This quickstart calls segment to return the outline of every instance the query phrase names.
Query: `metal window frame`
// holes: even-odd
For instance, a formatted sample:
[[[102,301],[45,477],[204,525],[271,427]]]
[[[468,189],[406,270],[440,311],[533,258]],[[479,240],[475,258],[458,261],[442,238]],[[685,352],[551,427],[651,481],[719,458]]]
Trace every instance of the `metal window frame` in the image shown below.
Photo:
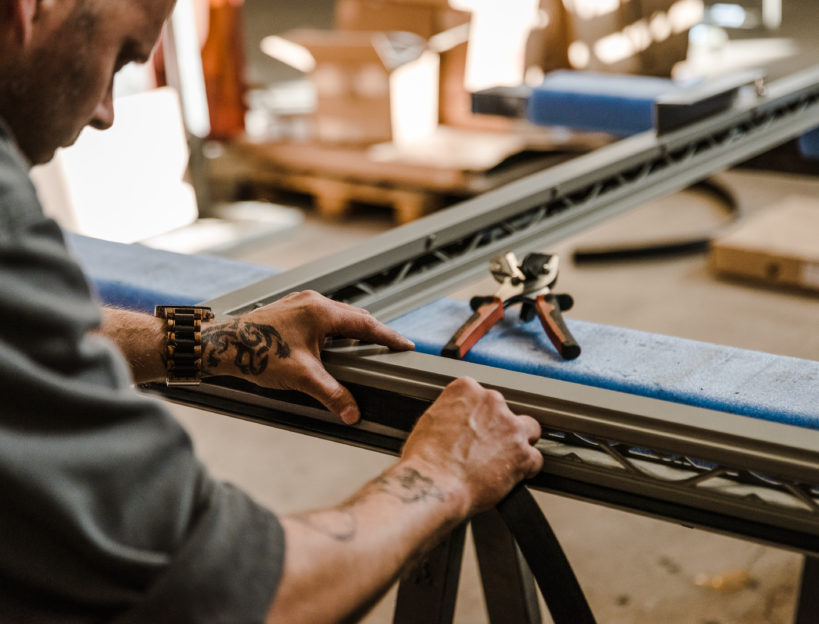
[[[801,428],[416,353],[385,353],[375,347],[330,348],[325,354],[327,370],[351,388],[364,413],[361,425],[347,428],[314,402],[298,394],[269,391],[237,380],[215,379],[193,389],[150,387],[173,401],[385,452],[397,453],[415,419],[451,379],[466,375],[501,391],[515,411],[537,417],[545,431],[539,447],[546,457],[544,472],[531,483],[538,488],[812,554],[819,553],[819,432]],[[205,303],[221,317],[235,315],[271,302],[292,291],[310,289],[364,307],[386,321],[475,279],[496,252],[510,250],[522,253],[541,248],[612,215],[677,190],[819,126],[819,67],[770,84],[766,93],[739,100],[731,110],[660,137],[651,132],[626,139],[376,237],[350,249],[285,272]]]

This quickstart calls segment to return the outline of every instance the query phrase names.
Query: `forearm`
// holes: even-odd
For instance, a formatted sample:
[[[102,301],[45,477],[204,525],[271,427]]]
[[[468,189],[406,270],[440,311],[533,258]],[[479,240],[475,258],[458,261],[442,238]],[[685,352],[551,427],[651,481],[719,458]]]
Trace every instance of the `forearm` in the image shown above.
[[[166,343],[165,324],[163,320],[148,314],[118,308],[106,307],[103,310],[103,320],[100,330],[101,334],[115,343],[123,354],[131,369],[135,384],[164,379],[166,374],[164,355]]]
[[[351,498],[336,507],[282,518],[286,536],[285,571],[269,615],[268,624],[280,622],[338,622],[365,611],[390,587],[409,561],[414,561],[465,518],[467,507],[457,484],[445,482],[424,465],[410,460],[402,460],[363,488]]]

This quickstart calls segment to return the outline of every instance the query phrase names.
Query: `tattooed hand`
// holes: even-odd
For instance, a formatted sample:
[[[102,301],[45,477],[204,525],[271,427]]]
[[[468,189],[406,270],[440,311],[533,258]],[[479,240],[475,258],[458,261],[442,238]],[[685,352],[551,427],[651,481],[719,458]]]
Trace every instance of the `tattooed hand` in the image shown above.
[[[360,415],[352,395],[323,368],[319,352],[328,336],[344,336],[384,345],[394,350],[408,350],[414,347],[413,343],[379,322],[365,310],[330,300],[312,291],[291,294],[274,303],[227,322],[207,325],[202,332],[204,375],[229,375],[241,377],[264,387],[298,390],[313,396],[349,425],[356,422]]]
[[[215,370],[219,365],[220,358],[231,349],[235,351],[234,363],[237,369],[245,376],[258,376],[264,373],[268,366],[270,350],[274,343],[276,344],[275,356],[284,359],[290,357],[290,349],[273,326],[241,321],[237,319],[222,325],[207,329],[204,333],[203,341],[206,346],[203,359],[205,372]]]
[[[498,502],[522,479],[536,475],[542,467],[542,455],[532,446],[541,436],[540,425],[531,417],[513,415],[500,393],[485,389],[471,378],[462,378],[451,383],[419,420],[402,450],[402,460],[423,467],[421,471],[443,489],[463,495],[465,507],[464,517],[489,508]]]

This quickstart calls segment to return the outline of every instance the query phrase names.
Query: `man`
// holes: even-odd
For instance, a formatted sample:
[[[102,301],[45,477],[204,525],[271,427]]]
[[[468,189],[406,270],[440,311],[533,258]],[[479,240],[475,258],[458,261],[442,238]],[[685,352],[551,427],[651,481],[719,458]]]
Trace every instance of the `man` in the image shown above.
[[[85,124],[104,129],[113,122],[111,87],[115,72],[128,62],[146,60],[172,7],[172,0],[6,0],[0,4],[0,488],[0,622],[328,622],[351,619],[363,613],[411,561],[457,524],[500,500],[521,478],[537,473],[543,460],[532,445],[541,431],[533,418],[512,415],[501,396],[465,378],[452,383],[419,421],[396,464],[335,507],[277,518],[234,488],[213,480],[194,458],[187,436],[159,405],[134,393],[131,382],[165,378],[165,320],[125,311],[106,311],[104,322],[78,266],[68,257],[59,228],[42,214],[26,172],[29,165],[49,160],[57,146],[71,144]],[[378,342],[394,349],[408,349],[411,343],[360,310],[308,293],[295,293],[274,304],[223,324],[205,323],[202,333],[204,374],[232,374],[265,386],[305,390],[349,424],[360,417],[352,396],[320,366],[319,350],[326,336],[338,334]],[[260,334],[276,341],[276,352],[249,365]],[[102,333],[117,344],[129,363],[130,370]]]

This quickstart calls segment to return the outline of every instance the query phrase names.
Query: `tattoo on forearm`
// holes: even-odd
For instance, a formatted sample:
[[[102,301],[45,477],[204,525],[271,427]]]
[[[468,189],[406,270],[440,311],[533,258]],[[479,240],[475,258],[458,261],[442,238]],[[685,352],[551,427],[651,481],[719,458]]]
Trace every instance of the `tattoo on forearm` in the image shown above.
[[[218,365],[220,356],[224,355],[231,348],[235,349],[234,364],[240,372],[246,375],[260,375],[267,369],[269,354],[275,343],[275,356],[284,359],[290,357],[290,347],[273,326],[242,321],[236,319],[228,324],[209,328],[202,332],[204,373],[208,374],[213,372]]]
[[[374,482],[377,490],[396,497],[403,503],[412,503],[432,498],[441,501],[445,500],[444,494],[431,479],[422,475],[417,471],[411,468],[405,468],[399,473],[378,477]]]
[[[344,542],[352,541],[357,532],[357,522],[354,514],[345,504],[337,509],[325,510],[295,515],[293,519],[308,527],[337,541]]]
[[[393,496],[405,504],[409,504],[430,499],[444,501],[446,497],[430,478],[425,477],[412,468],[407,468],[396,474],[382,475],[371,482],[369,486],[352,498],[333,509],[305,513],[292,516],[294,520],[337,541],[346,542],[353,540],[357,533],[357,522],[354,507],[361,501],[377,492]]]

